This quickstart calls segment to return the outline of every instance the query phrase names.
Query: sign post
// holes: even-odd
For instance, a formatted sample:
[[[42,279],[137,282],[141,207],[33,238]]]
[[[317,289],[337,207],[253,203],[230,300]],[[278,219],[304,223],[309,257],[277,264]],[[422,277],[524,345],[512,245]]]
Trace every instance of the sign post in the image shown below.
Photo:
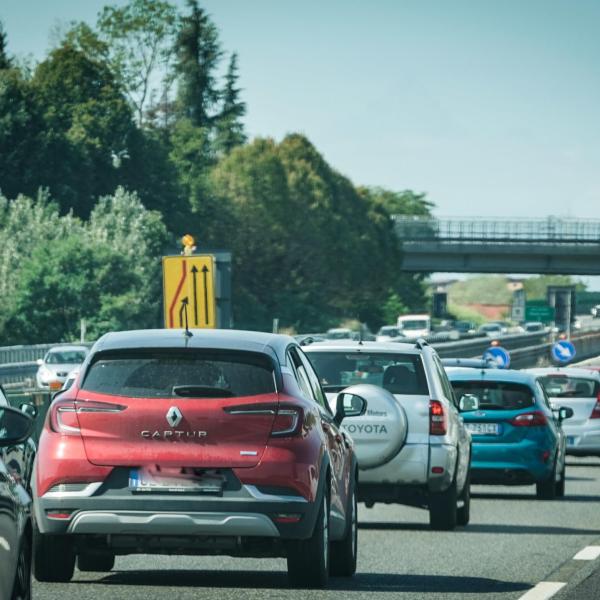
[[[163,288],[164,324],[165,328],[184,328],[188,325],[192,328],[216,328],[215,275],[215,261],[213,255],[181,255],[163,257]]]

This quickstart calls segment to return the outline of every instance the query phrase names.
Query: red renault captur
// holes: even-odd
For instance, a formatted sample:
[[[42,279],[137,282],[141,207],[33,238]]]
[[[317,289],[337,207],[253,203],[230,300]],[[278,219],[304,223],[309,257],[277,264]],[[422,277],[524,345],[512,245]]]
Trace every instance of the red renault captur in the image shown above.
[[[337,412],[333,415],[314,371],[295,340],[287,336],[240,331],[150,330],[106,334],[96,343],[71,388],[58,395],[51,404],[39,444],[34,481],[34,574],[39,581],[69,581],[76,562],[81,571],[111,571],[115,556],[136,553],[179,554],[219,554],[248,557],[286,557],[290,582],[295,586],[324,587],[330,574],[352,576],[356,568],[357,542],[356,486],[357,468],[352,442],[340,427],[343,418],[365,413],[366,400],[345,392],[338,397]]]

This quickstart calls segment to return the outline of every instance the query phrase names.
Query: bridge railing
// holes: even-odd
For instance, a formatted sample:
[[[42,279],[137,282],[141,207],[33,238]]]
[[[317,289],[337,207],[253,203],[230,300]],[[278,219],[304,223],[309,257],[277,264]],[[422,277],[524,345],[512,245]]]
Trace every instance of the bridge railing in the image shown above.
[[[511,243],[520,242],[540,242],[556,244],[575,243],[600,244],[600,220],[589,220],[561,219],[552,217],[545,219],[512,220],[502,219],[475,219],[445,218],[441,219],[393,215],[396,233],[402,241],[435,240],[449,242],[486,242],[490,241]]]

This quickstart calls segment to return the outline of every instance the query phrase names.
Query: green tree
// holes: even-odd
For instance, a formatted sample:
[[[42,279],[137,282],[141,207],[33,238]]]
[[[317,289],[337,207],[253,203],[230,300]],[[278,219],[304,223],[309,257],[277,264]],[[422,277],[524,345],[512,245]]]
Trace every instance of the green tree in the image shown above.
[[[159,213],[145,209],[137,195],[118,188],[114,195],[102,198],[92,212],[87,224],[69,215],[60,216],[57,208],[44,194],[35,201],[21,196],[12,202],[0,197],[0,242],[4,251],[0,254],[0,336],[4,343],[24,343],[66,341],[78,336],[80,318],[86,318],[89,335],[94,339],[110,330],[155,327],[160,325],[161,285],[160,258],[169,237]]]
[[[173,37],[175,33],[177,15],[175,7],[168,2],[161,0],[130,0],[123,6],[105,6],[98,17],[98,29],[102,40],[106,43],[113,70],[135,109],[138,123],[143,123],[147,104],[151,97],[154,80],[160,79],[162,89],[170,85],[170,65],[173,55]]]
[[[18,69],[0,69],[0,157],[0,187],[3,194],[14,199],[19,193],[34,194],[42,183],[45,170],[44,160],[49,139],[41,108],[37,101],[30,82],[24,78]]]
[[[241,121],[246,112],[246,106],[244,102],[240,100],[240,94],[241,90],[238,86],[238,77],[237,54],[233,53],[231,56],[228,69],[225,80],[225,85],[222,95],[222,109],[215,121],[216,130],[215,143],[216,151],[221,154],[228,154],[234,148],[246,142],[247,138],[244,131],[244,127]]]
[[[548,286],[562,286],[577,285],[579,291],[585,291],[585,285],[580,282],[575,281],[572,277],[560,275],[540,275],[542,276],[530,277],[523,280],[523,285],[527,299],[534,300],[547,299],[547,290]]]
[[[48,186],[65,210],[73,209],[80,217],[88,215],[98,196],[108,193],[124,180],[119,164],[122,157],[130,155],[130,141],[136,131],[130,107],[107,64],[87,57],[85,53],[69,45],[65,45],[52,51],[47,59],[37,67],[32,81],[39,104],[44,110],[46,147],[39,177],[39,185]]]
[[[184,118],[188,118],[195,127],[205,127],[211,124],[213,117],[213,111],[219,101],[219,92],[216,86],[215,72],[222,54],[219,43],[217,30],[204,10],[199,7],[197,0],[187,0],[190,13],[180,18],[179,28],[176,39],[177,60],[175,69],[178,79],[178,87],[177,104],[179,115]]]
[[[468,278],[462,281],[457,281],[450,286],[448,293],[448,302],[456,306],[462,306],[472,304],[509,304],[512,299],[512,294],[508,287],[506,277],[499,275],[482,275]]]
[[[426,194],[422,193],[416,193],[410,190],[406,190],[398,192],[378,187],[373,187],[367,188],[363,187],[359,189],[360,193],[369,197],[371,201],[380,206],[390,215],[406,215],[428,217],[432,216],[431,212],[434,207],[433,203],[426,199]]]
[[[7,51],[7,37],[2,23],[0,20],[0,70],[7,69],[11,68],[12,62],[9,57]]]

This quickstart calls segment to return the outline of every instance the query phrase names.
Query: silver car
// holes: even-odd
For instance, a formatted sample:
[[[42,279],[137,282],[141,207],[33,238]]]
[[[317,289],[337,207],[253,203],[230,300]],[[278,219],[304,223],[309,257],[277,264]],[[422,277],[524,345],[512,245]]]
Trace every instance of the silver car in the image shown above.
[[[354,342],[341,340],[336,343],[313,344],[303,348],[314,367],[331,405],[339,392],[346,390],[368,399],[368,411],[344,428],[354,441],[360,472],[358,488],[359,500],[371,507],[376,503],[400,503],[428,509],[432,529],[451,530],[470,521],[470,462],[471,436],[461,419],[459,404],[436,351],[421,339],[415,343],[379,342]]]
[[[79,366],[85,359],[89,351],[87,347],[76,345],[65,345],[51,348],[47,353],[44,358],[37,361],[39,366],[36,376],[37,387],[42,389],[49,388],[51,384],[55,384],[58,390],[68,377],[69,373]]]
[[[529,370],[539,376],[539,380],[548,396],[552,407],[570,407],[573,411],[573,417],[563,422],[562,427],[567,438],[566,453],[574,455],[600,455],[600,372],[586,368],[568,367],[562,368],[552,367],[533,369]]]

